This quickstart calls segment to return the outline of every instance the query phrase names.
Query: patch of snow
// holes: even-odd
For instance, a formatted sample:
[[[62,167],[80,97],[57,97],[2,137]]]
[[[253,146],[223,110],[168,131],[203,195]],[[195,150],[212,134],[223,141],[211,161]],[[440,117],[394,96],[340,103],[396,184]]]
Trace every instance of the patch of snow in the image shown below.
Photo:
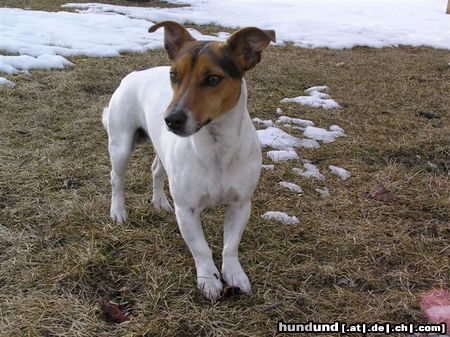
[[[272,120],[262,120],[259,118],[253,118],[252,121],[257,124],[262,125],[262,126],[267,128],[268,127],[273,126],[274,124]]]
[[[308,163],[304,163],[304,165],[303,165],[305,170],[303,170],[299,168],[293,168],[293,171],[298,174],[304,177],[309,178],[315,178],[319,180],[323,180],[325,179],[324,175],[321,174],[319,170],[314,164]]]
[[[276,109],[275,113],[278,115],[281,115],[283,112],[281,108],[276,108]]]
[[[13,88],[17,85],[15,83],[6,79],[7,78],[0,77],[0,85],[3,85],[9,88]]]
[[[257,130],[257,134],[262,147],[269,147],[281,150],[296,147],[315,148],[319,147],[319,143],[317,141],[310,139],[300,139],[296,137],[292,136],[280,129],[275,127],[268,127],[267,129]]]
[[[299,159],[298,155],[297,154],[294,150],[290,149],[288,150],[281,150],[269,151],[267,152],[267,156],[273,160],[271,161],[277,162],[281,161],[294,160]]]
[[[294,216],[290,216],[283,212],[275,211],[269,211],[262,215],[261,217],[266,220],[276,220],[281,222],[285,224],[298,224],[299,222],[298,218]]]
[[[332,131],[334,131],[342,133],[342,135],[345,135],[345,133],[344,129],[343,129],[337,125],[332,125],[328,128]]]
[[[322,188],[316,188],[315,191],[317,191],[320,195],[322,198],[326,198],[330,197],[329,189],[326,187]]]
[[[367,1],[353,0],[338,1],[332,0],[229,0],[225,1],[207,0],[168,0],[172,3],[192,5],[190,7],[172,8],[145,8],[96,4],[68,4],[73,8],[84,9],[92,13],[120,13],[129,17],[153,21],[172,20],[182,23],[190,22],[198,24],[217,24],[229,27],[255,26],[264,29],[275,29],[278,42],[292,42],[297,46],[306,47],[351,48],[355,46],[366,46],[378,48],[403,45],[416,46],[424,45],[439,48],[450,49],[450,41],[448,37],[449,17],[443,14],[447,4],[447,0],[398,0],[394,1],[388,0]],[[245,12],[245,20],[242,19]]]
[[[299,96],[292,98],[285,98],[280,101],[283,103],[290,103],[292,102],[313,107],[320,107],[326,109],[331,109],[340,108],[340,106],[337,102],[330,98],[329,94],[320,91],[328,90],[328,86],[312,86],[304,91],[310,96]]]
[[[163,28],[151,34],[147,30],[154,23],[148,20],[132,19],[123,15],[113,14],[114,10],[102,6],[102,10],[82,14],[65,12],[49,12],[29,10],[14,8],[0,8],[0,50],[19,55],[7,56],[1,56],[0,63],[0,72],[11,74],[23,70],[60,68],[73,64],[64,57],[83,55],[93,57],[105,57],[118,56],[123,52],[143,52],[147,50],[163,47]],[[219,37],[203,35],[194,29],[189,29],[190,33],[197,39],[220,40]],[[136,7],[134,9],[136,16],[145,9]]]
[[[338,126],[333,126],[333,130],[329,131],[325,129],[311,126],[305,128],[305,130],[303,134],[305,137],[326,143],[334,142],[336,138],[346,136],[343,129],[342,129],[338,127],[339,129],[335,128]]]
[[[274,165],[272,164],[268,165],[264,165],[263,163],[262,168],[263,169],[267,170],[269,171],[273,171],[274,169]]]
[[[298,118],[294,118],[286,116],[280,116],[276,122],[277,124],[286,123],[295,124],[300,126],[303,128],[305,128],[309,126],[314,126],[314,122],[307,120]]]
[[[321,108],[327,109],[340,108],[339,104],[332,99],[324,99],[319,97],[309,96],[296,96],[298,97],[290,98],[285,98],[280,101],[283,103],[292,103],[292,102],[316,108],[320,107]]]
[[[283,182],[279,182],[279,185],[288,189],[293,192],[299,193],[303,193],[303,192],[302,188],[298,185],[294,183],[287,182],[281,181]]]
[[[304,128],[303,127],[297,126],[293,126],[290,124],[284,124],[283,123],[282,128],[287,129],[298,130],[302,130],[303,132]]]
[[[36,57],[33,57],[28,55],[10,56],[6,56],[0,55],[0,71],[9,74],[18,73],[23,71],[27,71],[33,69],[42,69],[63,68],[74,64],[67,60],[63,57],[58,55],[43,54]]]
[[[344,180],[348,179],[351,175],[351,173],[345,169],[337,166],[331,165],[329,165],[329,168],[332,173],[337,175],[343,180]]]
[[[328,91],[329,87],[327,86],[314,86],[309,88],[303,91],[306,92],[304,93],[310,94],[314,92],[317,92]],[[328,96],[330,95],[326,94],[325,93],[326,97],[330,97]]]
[[[221,40],[225,40],[229,38],[231,34],[227,32],[219,32],[215,35]]]

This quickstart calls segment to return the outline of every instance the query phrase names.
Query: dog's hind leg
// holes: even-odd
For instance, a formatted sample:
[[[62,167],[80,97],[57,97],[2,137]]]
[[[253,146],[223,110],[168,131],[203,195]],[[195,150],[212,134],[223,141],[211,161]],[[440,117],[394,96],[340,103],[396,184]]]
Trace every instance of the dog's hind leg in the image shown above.
[[[124,203],[124,194],[123,187],[125,171],[126,171],[130,157],[134,147],[134,139],[135,135],[132,133],[122,133],[119,135],[113,135],[109,132],[109,150],[112,167],[111,174],[111,183],[112,191],[110,215],[112,220],[122,224],[126,220],[127,216]]]
[[[173,211],[172,207],[167,199],[166,195],[164,191],[164,180],[166,176],[166,173],[161,161],[160,160],[157,155],[156,155],[152,165],[153,187],[153,191],[152,202],[155,208],[156,209],[161,210]]]
[[[230,205],[225,214],[224,229],[224,244],[222,256],[222,276],[226,283],[230,286],[239,288],[243,292],[248,294],[251,290],[251,286],[248,278],[241,266],[238,255],[238,249],[241,238],[242,235],[250,216],[251,208],[251,202],[249,201],[242,204]]]

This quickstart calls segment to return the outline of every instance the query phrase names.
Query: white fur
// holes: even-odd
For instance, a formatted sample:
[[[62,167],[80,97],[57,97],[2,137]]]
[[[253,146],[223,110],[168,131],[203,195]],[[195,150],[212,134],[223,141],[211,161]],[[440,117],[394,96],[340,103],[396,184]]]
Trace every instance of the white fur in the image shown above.
[[[169,67],[157,67],[148,70],[132,73],[125,77],[112,97],[108,108],[104,110],[102,119],[109,136],[109,150],[112,164],[111,179],[112,191],[111,218],[120,223],[126,220],[127,215],[124,204],[123,185],[124,174],[134,145],[134,136],[137,129],[141,128],[147,132],[153,144],[156,154],[152,167],[153,175],[153,204],[156,209],[172,210],[163,189],[165,176],[167,172],[170,191],[174,204],[176,217],[181,233],[193,256],[197,271],[198,286],[205,296],[214,301],[221,295],[222,285],[219,272],[214,263],[211,251],[204,237],[199,217],[203,209],[223,204],[228,204],[224,224],[224,239],[222,273],[223,279],[230,285],[238,287],[244,292],[250,292],[251,288],[249,280],[242,268],[238,258],[238,245],[250,215],[251,205],[250,200],[259,179],[262,157],[257,135],[247,110],[247,91],[245,81],[242,81],[240,97],[235,107],[219,116],[190,137],[180,137],[167,130],[164,120],[164,114],[173,96],[169,80]]]

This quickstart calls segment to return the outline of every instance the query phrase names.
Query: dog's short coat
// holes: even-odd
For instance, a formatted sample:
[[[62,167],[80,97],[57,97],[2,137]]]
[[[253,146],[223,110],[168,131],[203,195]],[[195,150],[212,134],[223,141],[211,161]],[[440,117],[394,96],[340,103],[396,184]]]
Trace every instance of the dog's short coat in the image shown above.
[[[257,135],[247,110],[247,90],[242,75],[261,60],[261,51],[275,38],[274,31],[265,31],[255,28],[244,28],[233,34],[226,42],[196,41],[183,26],[171,21],[166,21],[150,27],[150,33],[163,26],[166,51],[173,62],[172,67],[164,66],[131,73],[123,79],[103,114],[103,123],[109,135],[109,152],[112,165],[111,178],[112,191],[111,218],[120,223],[128,217],[124,205],[123,180],[130,156],[136,143],[148,136],[157,154],[152,165],[153,181],[153,204],[156,209],[173,210],[163,190],[165,175],[167,174],[177,220],[182,235],[189,247],[195,261],[198,286],[205,296],[214,301],[219,297],[223,287],[209,247],[205,239],[199,219],[201,211],[206,208],[224,204],[229,205],[225,215],[222,277],[226,283],[247,293],[251,290],[249,279],[241,267],[238,257],[238,246],[243,232],[250,215],[252,195],[259,179],[262,157]]]

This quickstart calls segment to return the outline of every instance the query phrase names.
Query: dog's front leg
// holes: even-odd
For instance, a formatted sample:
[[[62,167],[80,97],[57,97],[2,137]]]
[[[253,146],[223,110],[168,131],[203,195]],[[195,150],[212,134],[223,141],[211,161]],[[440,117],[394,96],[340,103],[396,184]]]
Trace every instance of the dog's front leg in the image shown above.
[[[248,278],[241,266],[238,255],[238,249],[242,234],[250,217],[251,207],[251,202],[250,201],[243,203],[230,205],[225,214],[224,229],[224,244],[222,256],[222,274],[223,278],[228,285],[239,288],[242,292],[249,293],[251,290],[251,286]]]
[[[205,239],[200,220],[200,210],[194,209],[187,207],[183,208],[175,207],[175,211],[180,231],[192,254],[195,262],[197,273],[197,285],[201,292],[208,298],[214,302],[220,296],[223,286],[220,280],[220,274],[212,258],[212,253]]]

